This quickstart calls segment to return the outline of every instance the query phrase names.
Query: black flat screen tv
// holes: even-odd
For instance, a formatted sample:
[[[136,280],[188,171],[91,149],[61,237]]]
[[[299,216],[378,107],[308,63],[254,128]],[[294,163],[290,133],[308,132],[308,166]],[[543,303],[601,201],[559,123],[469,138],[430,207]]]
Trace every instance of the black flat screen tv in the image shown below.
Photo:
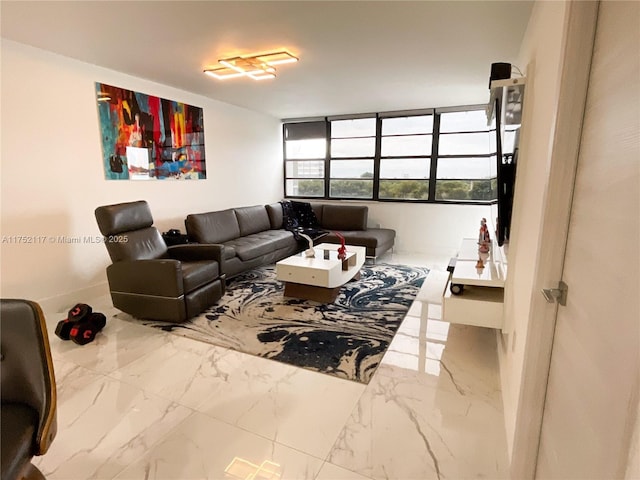
[[[499,246],[502,246],[509,241],[511,226],[517,159],[518,152],[519,128],[515,129],[510,132],[513,136],[513,148],[505,149],[504,134],[504,126],[502,122],[501,102],[499,98],[494,98],[495,103],[494,107],[495,117],[497,176],[497,207],[496,230],[496,240]]]

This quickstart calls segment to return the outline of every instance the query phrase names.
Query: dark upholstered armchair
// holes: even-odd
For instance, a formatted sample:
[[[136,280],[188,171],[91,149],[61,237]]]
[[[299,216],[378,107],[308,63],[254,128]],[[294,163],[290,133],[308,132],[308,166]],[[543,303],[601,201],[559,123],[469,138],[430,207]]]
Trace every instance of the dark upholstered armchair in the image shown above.
[[[38,304],[27,300],[1,299],[0,303],[1,403],[0,419],[1,425],[1,469],[0,476],[3,480],[26,479],[44,479],[43,475],[30,461],[32,457],[46,453],[56,433],[56,386],[53,366],[44,316]]]
[[[219,300],[225,291],[225,279],[220,269],[222,247],[213,245],[179,245],[168,247],[153,224],[153,220],[147,201],[138,201],[98,207],[94,212],[100,231],[104,236],[107,249],[113,263],[107,267],[107,274],[112,300],[115,307],[136,317],[180,323],[196,315]]]

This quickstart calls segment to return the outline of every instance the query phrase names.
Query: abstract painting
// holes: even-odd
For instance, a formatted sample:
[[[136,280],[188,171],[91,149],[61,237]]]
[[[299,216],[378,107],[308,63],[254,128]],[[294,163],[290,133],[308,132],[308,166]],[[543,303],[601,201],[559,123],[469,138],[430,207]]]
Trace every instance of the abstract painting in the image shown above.
[[[96,82],[95,86],[99,118],[102,149],[102,159],[107,180],[206,179],[206,172],[203,116],[203,109],[182,103]]]

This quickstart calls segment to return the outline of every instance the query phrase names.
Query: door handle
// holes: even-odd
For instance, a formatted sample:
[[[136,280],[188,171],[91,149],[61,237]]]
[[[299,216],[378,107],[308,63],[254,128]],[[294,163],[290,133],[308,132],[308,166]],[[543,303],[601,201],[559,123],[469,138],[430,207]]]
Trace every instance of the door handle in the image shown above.
[[[557,288],[543,288],[541,291],[544,297],[548,303],[552,303],[557,302],[559,305],[566,306],[566,302],[568,293],[568,285],[562,281],[559,281]]]

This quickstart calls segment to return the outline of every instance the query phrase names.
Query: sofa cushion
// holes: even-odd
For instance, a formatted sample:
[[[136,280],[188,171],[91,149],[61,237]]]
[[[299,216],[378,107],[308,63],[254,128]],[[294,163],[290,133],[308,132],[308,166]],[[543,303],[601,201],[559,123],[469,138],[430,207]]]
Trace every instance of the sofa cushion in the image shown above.
[[[325,204],[323,207],[321,226],[325,229],[343,231],[341,230],[367,230],[368,206],[336,205]]]
[[[236,240],[231,240],[224,243],[224,248],[222,252],[222,258],[223,260],[227,260],[236,257],[236,252],[233,243]]]
[[[283,211],[282,206],[279,202],[272,204],[266,205],[266,209],[270,220],[271,229],[279,229],[283,228]]]
[[[247,261],[257,257],[266,255],[273,252],[278,249],[297,244],[291,232],[284,230],[269,230],[242,237],[229,242],[225,245],[233,246],[238,257],[243,261]]]
[[[240,237],[240,230],[236,215],[233,209],[228,210],[188,215],[185,221],[185,225],[187,233],[190,239],[199,243],[221,243]]]
[[[272,230],[262,233],[268,235],[276,249],[291,247],[297,245],[297,241],[296,241],[292,232],[282,229]]]
[[[270,219],[266,209],[263,205],[256,205],[258,206],[243,207],[234,209],[237,218],[241,236],[245,236],[271,229]]]
[[[197,261],[193,262],[181,262],[181,267],[183,278],[184,293],[188,293],[196,289],[201,286],[211,282],[219,277],[219,266],[217,261]]]
[[[368,248],[366,249],[375,249],[384,246],[389,246],[393,245],[395,237],[395,231],[391,229],[376,228],[376,229],[345,231],[339,231],[345,238],[346,245],[363,246]],[[322,238],[322,242],[338,244],[341,243],[340,239],[333,233],[330,234]]]
[[[322,225],[323,213],[323,204],[311,204],[311,206],[316,216],[319,225]]]

